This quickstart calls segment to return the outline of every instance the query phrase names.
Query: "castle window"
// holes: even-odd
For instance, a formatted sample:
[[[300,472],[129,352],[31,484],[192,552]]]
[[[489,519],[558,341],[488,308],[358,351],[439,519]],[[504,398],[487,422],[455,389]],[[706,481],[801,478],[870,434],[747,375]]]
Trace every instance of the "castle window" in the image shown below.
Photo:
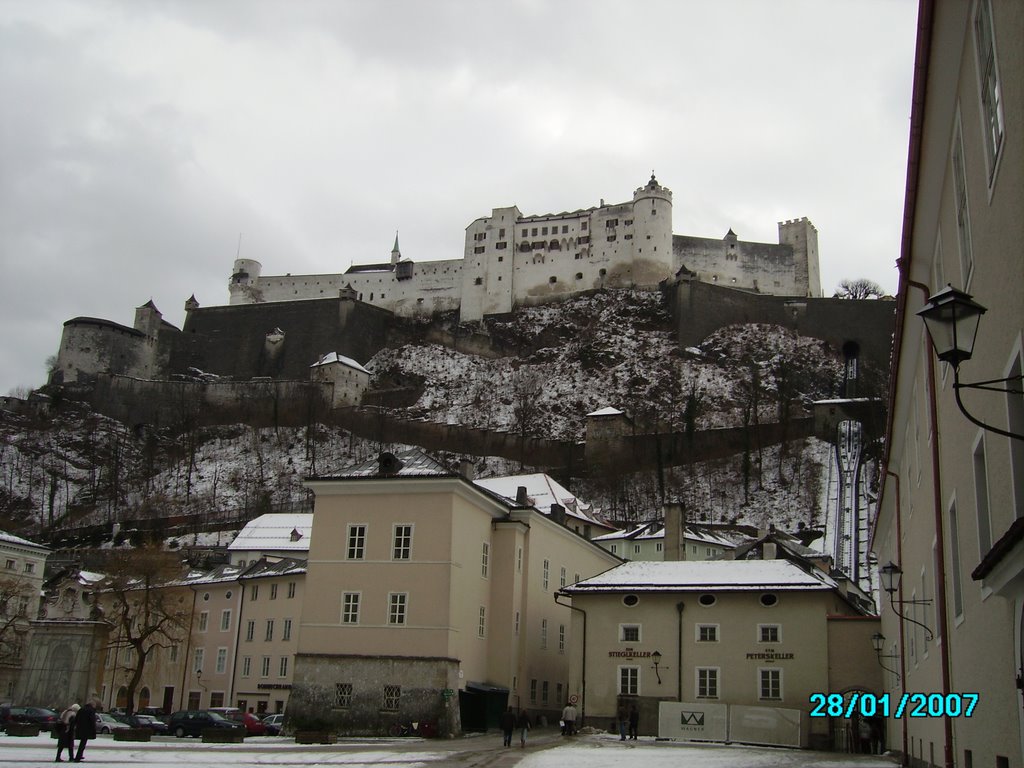
[[[553,284],[557,283],[557,278],[556,276],[552,276],[550,277],[549,278],[549,284]]]
[[[581,221],[581,230],[585,232],[588,228],[588,223],[586,220],[582,220],[584,221]]]
[[[548,227],[542,227],[541,235],[547,235],[548,233]]]
[[[502,262],[503,260],[503,256],[499,256],[498,258],[498,262]]]
[[[588,236],[583,236],[579,238],[579,243],[581,244],[585,244],[590,242],[590,237]]]
[[[534,241],[532,244],[532,248],[535,250],[544,250],[546,245],[545,241]]]
[[[560,250],[560,245],[558,241],[557,240],[553,240],[549,242],[548,248],[551,250]]]
[[[601,277],[605,277],[607,273],[607,271],[604,267],[599,270],[599,276]]]
[[[633,235],[631,234],[625,234],[624,236],[624,240],[631,240],[633,239]]]
[[[563,225],[562,228],[562,233],[564,234],[568,233],[568,225]]]
[[[652,216],[656,215],[656,209],[652,208],[651,214]]]
[[[610,219],[606,221],[606,227],[610,228],[618,225],[618,219]]]
[[[496,243],[495,248],[497,250],[503,250],[507,248],[507,242],[503,241]]]
[[[583,278],[583,273],[579,272],[577,274],[576,272],[575,278],[578,280],[582,280]]]
[[[504,238],[505,236],[506,231],[504,228],[500,228],[499,231],[499,238]]]
[[[633,224],[633,220],[632,219],[628,219],[624,221],[624,225],[627,226],[629,226]]]
[[[477,254],[483,253],[485,250],[485,246],[478,246],[474,248],[474,253]]]
[[[521,236],[525,238],[526,237],[528,236],[528,229],[524,228],[523,227]]]
[[[537,236],[538,232],[537,228],[535,227],[533,227],[531,232],[531,236]]]
[[[576,253],[574,256],[574,259],[577,260],[581,260],[582,257],[580,253]]]
[[[607,237],[607,241],[610,242],[615,241],[616,239],[616,235],[610,235]]]
[[[482,285],[483,281],[481,277],[476,277],[474,283],[476,285]]]
[[[520,252],[527,252],[531,251],[532,247],[530,242],[524,241],[520,246]]]

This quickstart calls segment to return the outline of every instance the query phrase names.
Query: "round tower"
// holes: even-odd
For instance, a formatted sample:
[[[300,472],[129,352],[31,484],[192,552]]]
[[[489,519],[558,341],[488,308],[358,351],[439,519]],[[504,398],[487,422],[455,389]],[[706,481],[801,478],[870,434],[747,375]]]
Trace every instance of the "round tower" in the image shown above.
[[[639,285],[655,285],[674,274],[674,261],[672,251],[672,191],[658,183],[654,172],[646,185],[636,189],[633,198],[633,262],[633,280]]]
[[[229,282],[230,304],[252,303],[251,296],[251,289],[257,285],[262,268],[261,262],[250,259],[236,259],[231,277]]]

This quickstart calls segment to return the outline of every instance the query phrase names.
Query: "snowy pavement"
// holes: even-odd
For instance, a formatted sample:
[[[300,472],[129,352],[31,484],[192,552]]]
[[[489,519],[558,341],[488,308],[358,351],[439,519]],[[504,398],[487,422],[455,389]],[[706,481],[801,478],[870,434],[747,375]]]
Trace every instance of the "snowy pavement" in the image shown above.
[[[893,768],[897,762],[878,756],[862,756],[733,745],[685,745],[644,738],[634,743],[622,743],[613,735],[584,736],[564,741],[556,734],[536,734],[527,749],[502,749],[500,735],[489,734],[449,741],[427,741],[419,739],[347,739],[330,746],[301,746],[284,737],[253,738],[240,745],[203,744],[197,740],[160,739],[146,744],[115,742],[107,735],[88,743],[83,763],[90,768],[110,768],[128,766],[219,768],[235,766],[323,766],[417,768],[452,766],[506,768],[617,768],[624,762],[654,768],[777,768]],[[0,768],[55,762],[56,744],[49,736],[15,737],[0,735]]]

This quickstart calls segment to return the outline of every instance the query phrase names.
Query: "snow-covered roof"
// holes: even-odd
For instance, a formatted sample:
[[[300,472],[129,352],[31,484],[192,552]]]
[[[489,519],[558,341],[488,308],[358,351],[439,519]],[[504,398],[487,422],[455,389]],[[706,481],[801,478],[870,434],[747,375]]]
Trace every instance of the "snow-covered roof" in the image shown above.
[[[307,571],[307,561],[291,558],[284,558],[278,561],[271,562],[261,559],[251,564],[245,571],[242,578],[247,579],[285,576],[303,574]]]
[[[588,417],[605,416],[623,415],[623,411],[609,406],[610,407],[605,407],[587,414]]]
[[[750,590],[812,590],[837,589],[837,583],[823,573],[811,573],[786,560],[758,560],[754,561],[715,560],[707,561],[649,562],[641,561],[629,562],[591,578],[579,582],[563,590],[568,593],[586,593],[632,591],[682,591],[705,590],[743,591]]]
[[[14,535],[4,531],[0,531],[0,542],[1,542],[13,545],[31,547],[42,550],[49,551],[42,545]]]
[[[310,366],[312,368],[334,363],[339,363],[371,376],[369,371],[355,360],[351,358],[341,355],[336,352],[331,352],[322,357],[316,362]]]
[[[442,464],[419,449],[413,448],[395,454],[383,453],[377,457],[346,468],[333,476],[317,478],[310,478],[310,480],[322,480],[356,478],[433,477],[457,477],[457,473],[450,470]]]
[[[625,540],[664,540],[665,534],[664,526],[658,522],[650,522],[631,529],[617,531],[594,538],[594,541],[601,542]],[[719,546],[731,549],[736,546],[734,542],[722,535],[697,525],[686,525],[684,537],[688,541]]]
[[[515,503],[519,487],[525,487],[528,502],[544,514],[550,515],[552,504],[557,503],[565,509],[567,516],[575,518],[607,528],[607,524],[598,518],[592,505],[581,500],[546,474],[542,473],[527,474],[474,480],[475,485]]]
[[[313,513],[268,513],[248,522],[228,547],[229,551],[285,551],[308,552],[313,522]]]

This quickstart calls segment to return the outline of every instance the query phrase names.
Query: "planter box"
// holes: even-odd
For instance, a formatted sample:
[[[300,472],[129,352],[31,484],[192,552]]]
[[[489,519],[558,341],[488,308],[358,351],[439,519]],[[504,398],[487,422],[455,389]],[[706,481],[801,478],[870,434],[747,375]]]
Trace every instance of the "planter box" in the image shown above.
[[[150,742],[152,737],[153,731],[149,728],[128,728],[126,729],[118,729],[113,731],[113,740],[127,742]]]
[[[337,743],[337,735],[324,731],[296,731],[295,736],[295,740],[297,744],[333,744]]]
[[[41,730],[39,725],[31,723],[8,722],[6,726],[6,731],[9,736],[20,736],[29,737],[38,736]]]
[[[201,737],[203,743],[243,743],[245,735],[245,731],[232,729],[220,728],[207,728],[202,730]]]

